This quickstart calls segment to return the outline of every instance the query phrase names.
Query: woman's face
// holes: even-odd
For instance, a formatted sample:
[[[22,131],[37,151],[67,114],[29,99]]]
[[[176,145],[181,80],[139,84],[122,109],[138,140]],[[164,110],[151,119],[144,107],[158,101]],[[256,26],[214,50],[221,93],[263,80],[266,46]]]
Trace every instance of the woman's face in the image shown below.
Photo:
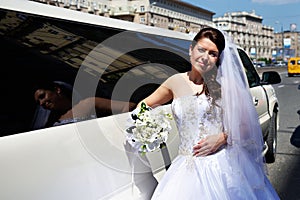
[[[43,89],[39,89],[35,91],[34,97],[36,102],[45,109],[52,110],[56,110],[58,109],[59,101],[59,97],[57,92],[55,91],[47,90]]]
[[[212,41],[207,38],[201,38],[194,47],[190,46],[190,59],[192,66],[192,70],[194,70],[201,74],[204,74],[212,69],[215,65],[217,61],[219,56],[219,52],[217,46]]]

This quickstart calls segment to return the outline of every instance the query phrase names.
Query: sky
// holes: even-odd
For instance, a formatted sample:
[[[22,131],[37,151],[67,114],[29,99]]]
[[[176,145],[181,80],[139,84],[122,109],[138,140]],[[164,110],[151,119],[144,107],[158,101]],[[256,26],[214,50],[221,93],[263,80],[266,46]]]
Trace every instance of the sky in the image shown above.
[[[242,11],[251,12],[254,10],[256,15],[260,15],[263,19],[262,24],[264,25],[273,27],[275,32],[281,32],[281,29],[286,30],[290,30],[290,24],[296,24],[296,30],[300,32],[300,0],[182,0],[184,1],[202,8],[210,11],[216,13],[213,17],[219,17],[223,16],[227,12],[235,12]]]

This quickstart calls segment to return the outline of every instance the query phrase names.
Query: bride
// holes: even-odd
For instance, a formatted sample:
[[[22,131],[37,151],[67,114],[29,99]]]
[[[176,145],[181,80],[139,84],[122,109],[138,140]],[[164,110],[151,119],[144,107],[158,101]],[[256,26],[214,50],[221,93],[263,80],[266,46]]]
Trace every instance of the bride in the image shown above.
[[[172,100],[172,110],[178,129],[180,137],[179,154],[155,189],[152,199],[168,199],[191,200],[195,199],[212,200],[269,199],[279,199],[278,195],[267,178],[262,153],[263,143],[261,130],[256,111],[253,105],[246,78],[235,46],[225,34],[214,28],[203,28],[195,37],[189,49],[190,60],[192,67],[190,72],[176,74],[170,77],[153,93],[142,101],[152,108]]]

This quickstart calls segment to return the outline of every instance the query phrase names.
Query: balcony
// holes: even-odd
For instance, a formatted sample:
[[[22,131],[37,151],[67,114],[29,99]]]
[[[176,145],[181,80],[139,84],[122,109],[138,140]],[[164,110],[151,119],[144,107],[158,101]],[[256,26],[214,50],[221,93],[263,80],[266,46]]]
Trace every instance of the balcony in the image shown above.
[[[134,16],[135,14],[136,9],[134,7],[130,6],[123,6],[121,7],[116,7],[111,10],[110,13],[111,16],[126,16],[131,15],[129,16]]]

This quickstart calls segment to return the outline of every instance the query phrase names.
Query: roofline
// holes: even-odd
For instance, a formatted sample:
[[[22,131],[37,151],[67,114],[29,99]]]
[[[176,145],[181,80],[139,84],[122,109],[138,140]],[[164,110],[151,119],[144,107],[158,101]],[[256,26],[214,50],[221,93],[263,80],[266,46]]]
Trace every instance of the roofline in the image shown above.
[[[202,12],[203,12],[214,15],[217,14],[213,12],[202,8],[189,3],[181,0],[173,0],[176,2],[181,5],[191,8],[198,10]]]
[[[135,31],[149,34],[165,36],[167,37],[183,39],[188,40],[192,39],[190,35],[185,33],[170,30],[162,28],[149,26],[126,21],[122,20],[105,17],[91,14],[63,8],[26,0],[0,0],[0,8],[32,14],[34,14],[48,17],[78,22],[95,25],[98,25],[112,28],[131,31]]]

